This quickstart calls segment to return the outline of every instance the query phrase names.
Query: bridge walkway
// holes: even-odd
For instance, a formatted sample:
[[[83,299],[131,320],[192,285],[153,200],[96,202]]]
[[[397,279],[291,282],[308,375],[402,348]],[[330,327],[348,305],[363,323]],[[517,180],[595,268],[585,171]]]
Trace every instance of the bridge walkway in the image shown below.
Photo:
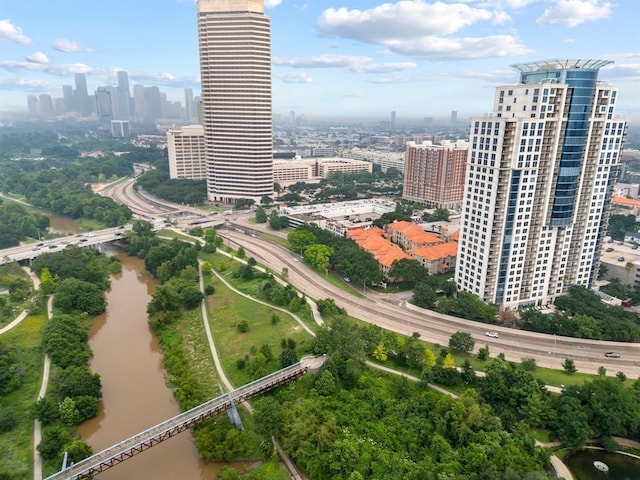
[[[317,363],[314,359],[304,360],[261,378],[206,402],[146,430],[77,463],[49,477],[45,480],[64,480],[87,479],[116,465],[186,430],[192,426],[228,409],[232,406],[281,385],[297,379],[306,373],[309,368],[314,369]]]

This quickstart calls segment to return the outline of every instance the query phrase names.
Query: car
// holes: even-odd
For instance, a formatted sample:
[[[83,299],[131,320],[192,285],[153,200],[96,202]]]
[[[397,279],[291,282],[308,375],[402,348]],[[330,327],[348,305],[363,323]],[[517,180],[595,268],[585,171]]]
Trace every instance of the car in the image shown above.
[[[615,250],[611,247],[607,248],[606,247],[605,252],[611,252]]]
[[[116,228],[120,230],[121,230],[125,228],[125,226],[123,225],[121,225]]]
[[[486,333],[485,331],[485,336],[493,338],[499,338],[499,334],[497,332],[493,331],[487,331]]]
[[[620,358],[621,356],[619,352],[606,352],[604,355],[605,357],[610,358]]]
[[[625,257],[621,256],[620,255],[617,259],[618,262],[622,262],[625,261]]]
[[[344,281],[348,283],[350,282],[350,278],[348,277],[344,277]]]

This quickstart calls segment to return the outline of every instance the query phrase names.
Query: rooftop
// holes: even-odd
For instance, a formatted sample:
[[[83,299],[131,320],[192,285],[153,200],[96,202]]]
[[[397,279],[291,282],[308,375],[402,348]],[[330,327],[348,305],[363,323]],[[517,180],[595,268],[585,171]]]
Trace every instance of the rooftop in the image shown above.
[[[586,59],[551,59],[534,62],[531,62],[512,64],[511,67],[516,69],[523,73],[529,73],[538,71],[557,70],[580,69],[597,70],[614,62],[610,60]]]

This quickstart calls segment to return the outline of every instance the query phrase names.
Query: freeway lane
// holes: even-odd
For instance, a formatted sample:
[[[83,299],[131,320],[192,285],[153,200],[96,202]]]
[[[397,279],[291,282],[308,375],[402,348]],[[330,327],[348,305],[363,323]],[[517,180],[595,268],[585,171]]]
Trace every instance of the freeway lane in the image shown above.
[[[595,341],[548,335],[482,324],[425,310],[413,311],[394,296],[369,292],[367,299],[362,299],[334,287],[326,282],[319,281],[317,274],[297,259],[295,254],[275,244],[250,235],[228,231],[228,238],[242,243],[247,252],[276,272],[280,272],[285,265],[289,271],[288,280],[301,291],[315,299],[332,298],[351,315],[363,320],[406,335],[418,332],[423,339],[444,345],[448,344],[449,337],[458,330],[469,331],[476,341],[476,348],[488,344],[492,355],[502,352],[510,361],[519,361],[525,357],[535,358],[537,365],[559,369],[565,358],[573,358],[580,373],[597,373],[599,366],[604,366],[610,375],[622,370],[629,378],[638,378],[640,374],[640,344]],[[132,202],[134,195],[137,207],[143,205],[145,200],[128,185],[126,194],[118,199],[125,203]],[[243,229],[261,230],[259,226],[248,223],[246,218],[227,218]],[[616,351],[621,353],[621,359],[611,359],[603,357],[606,351]],[[495,330],[501,335],[497,340],[483,335],[488,330]],[[153,211],[153,205],[149,205],[146,211]]]
[[[275,272],[280,272],[285,265],[289,271],[288,279],[296,288],[315,299],[332,298],[351,315],[360,319],[403,334],[420,333],[421,337],[432,342],[447,345],[450,335],[460,330],[470,332],[476,342],[476,349],[488,344],[492,355],[502,352],[508,360],[519,361],[524,357],[535,358],[538,365],[560,369],[565,358],[573,358],[580,373],[597,373],[599,366],[604,366],[611,375],[621,370],[630,378],[640,377],[640,344],[595,341],[541,334],[488,325],[421,309],[417,311],[409,309],[404,302],[391,295],[370,292],[366,299],[359,298],[335,287],[327,282],[318,281],[317,274],[307,267],[295,254],[280,246],[250,235],[228,230],[220,233],[225,237],[243,245],[247,253],[266,265]],[[606,351],[616,351],[621,353],[621,359],[611,359],[603,357]],[[501,335],[497,340],[483,335],[488,330],[495,330]]]

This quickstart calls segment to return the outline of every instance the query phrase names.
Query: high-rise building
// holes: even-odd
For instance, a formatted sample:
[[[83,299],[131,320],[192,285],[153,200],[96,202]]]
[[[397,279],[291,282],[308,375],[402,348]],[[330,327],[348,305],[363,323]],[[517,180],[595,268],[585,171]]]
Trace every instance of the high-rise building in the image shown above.
[[[74,110],[81,115],[86,117],[90,115],[92,110],[88,93],[87,83],[86,79],[86,75],[81,73],[77,73],[74,75],[76,88],[74,92]]]
[[[271,47],[270,20],[264,15],[264,0],[198,0],[198,19],[203,121],[207,154],[207,190],[209,199],[216,201],[233,201],[237,199],[251,199],[258,200],[265,195],[272,196],[273,188],[272,99],[271,90]]]
[[[110,124],[114,117],[115,96],[116,90],[114,87],[98,87],[95,93],[96,107],[98,122]]]
[[[457,123],[458,118],[458,113],[456,110],[452,110],[450,116],[450,122],[453,124]]]
[[[38,97],[34,95],[29,95],[27,98],[28,109],[29,115],[30,117],[34,118],[38,116]]]
[[[128,120],[111,120],[111,131],[112,137],[121,138],[127,138],[131,136],[130,128],[130,124]]]
[[[74,111],[74,106],[73,87],[70,85],[63,85],[63,107],[65,113]]]
[[[392,111],[390,115],[390,123],[391,127],[395,127],[396,121],[396,111]]]
[[[54,108],[52,98],[49,94],[39,94],[38,110],[39,116],[43,119],[50,119],[54,117]]]
[[[115,91],[115,118],[123,120],[128,120],[131,115],[131,98],[129,85],[128,74],[126,71],[118,71],[117,76],[118,84]]]
[[[139,84],[133,85],[133,100],[134,114],[138,122],[142,122],[145,114],[145,87]]]
[[[201,125],[191,125],[176,129],[167,130],[167,145],[170,174],[170,179],[184,179],[199,180],[206,179],[207,172],[204,130]]]
[[[158,119],[162,117],[162,99],[160,90],[156,85],[151,87],[144,87],[144,94],[143,101],[144,99],[143,116],[142,121],[146,124],[155,124]]]
[[[192,88],[184,88],[185,98],[185,117],[187,121],[193,120],[196,116],[193,92]]]
[[[431,208],[444,208],[452,210],[460,210],[464,193],[466,164],[469,144],[465,141],[451,142],[444,142],[440,145],[435,145],[430,142],[419,144],[409,141],[406,146],[403,187],[403,198],[412,201],[422,203]]]
[[[614,116],[618,90],[598,80],[598,69],[612,62],[602,60],[554,60],[513,65],[520,73],[520,83],[496,88],[492,116],[471,119],[470,147],[455,280],[459,288],[473,293],[505,310],[529,304],[546,304],[573,285],[591,286],[598,274],[600,254],[608,220],[608,209],[619,164],[619,157],[626,130],[626,121]]]

